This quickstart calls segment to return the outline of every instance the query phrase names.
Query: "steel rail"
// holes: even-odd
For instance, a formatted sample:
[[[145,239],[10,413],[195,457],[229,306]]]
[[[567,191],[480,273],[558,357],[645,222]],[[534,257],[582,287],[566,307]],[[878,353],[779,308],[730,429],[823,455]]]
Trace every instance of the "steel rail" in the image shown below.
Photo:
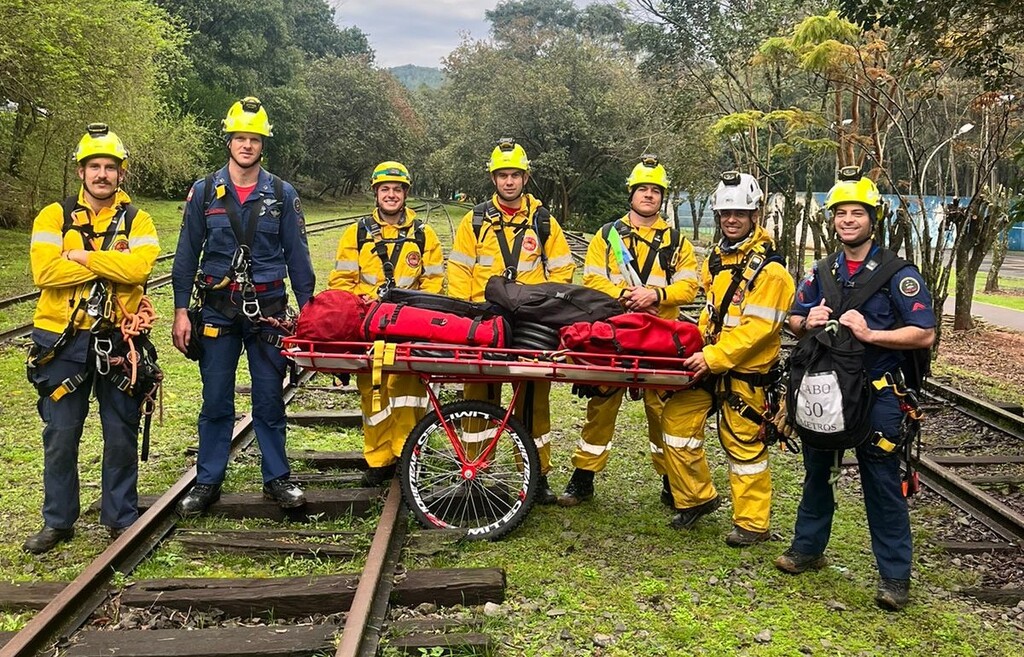
[[[915,467],[919,470],[921,482],[958,507],[967,512],[1005,540],[1018,545],[1024,545],[1024,516],[954,473],[949,469],[938,464],[929,457],[920,456],[915,459]]]
[[[195,483],[197,470],[194,465],[118,538],[114,541],[48,604],[0,649],[0,657],[30,657],[52,649],[80,627],[107,596],[110,582],[116,572],[129,573],[163,540],[176,524],[175,504]],[[251,414],[245,414],[237,421],[233,430],[230,460],[249,445],[254,438]],[[284,399],[286,404],[291,401],[299,387],[285,381],[284,386]],[[312,378],[313,372],[304,372],[299,384]]]
[[[999,430],[1019,440],[1024,441],[1024,417],[1007,411],[987,401],[940,383],[930,378],[925,380],[923,387],[923,391],[926,397],[948,404],[955,410],[968,416],[984,424]]]
[[[376,655],[393,583],[393,576],[397,559],[404,537],[406,524],[402,513],[401,490],[398,478],[392,480],[380,520],[374,535],[367,560],[361,575],[349,610],[335,657],[359,657]]]

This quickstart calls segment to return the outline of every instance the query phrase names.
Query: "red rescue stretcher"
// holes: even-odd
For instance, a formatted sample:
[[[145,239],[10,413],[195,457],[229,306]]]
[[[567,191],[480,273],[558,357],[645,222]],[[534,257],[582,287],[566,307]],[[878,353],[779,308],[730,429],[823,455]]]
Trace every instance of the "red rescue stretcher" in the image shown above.
[[[682,369],[681,359],[638,355],[621,355],[558,351],[536,351],[419,343],[314,342],[293,337],[285,339],[284,354],[305,369],[338,374],[371,374],[377,382],[383,374],[417,375],[424,382],[431,410],[411,431],[398,464],[404,500],[424,527],[464,530],[470,539],[498,539],[517,527],[530,511],[539,485],[539,458],[535,442],[523,422],[511,414],[518,397],[529,382],[543,381],[597,386],[673,390],[689,388],[693,383],[692,373]],[[440,382],[471,383],[512,383],[513,393],[506,409],[481,400],[464,400],[442,404],[431,384]]]

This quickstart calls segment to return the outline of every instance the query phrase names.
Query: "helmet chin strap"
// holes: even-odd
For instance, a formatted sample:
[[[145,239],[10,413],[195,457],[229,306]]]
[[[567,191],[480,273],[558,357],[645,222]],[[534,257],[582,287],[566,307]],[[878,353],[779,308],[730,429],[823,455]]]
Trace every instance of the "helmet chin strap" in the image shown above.
[[[840,242],[845,246],[855,249],[861,246],[872,239],[872,236],[869,234],[868,236],[855,242],[849,241],[845,241],[840,238]]]

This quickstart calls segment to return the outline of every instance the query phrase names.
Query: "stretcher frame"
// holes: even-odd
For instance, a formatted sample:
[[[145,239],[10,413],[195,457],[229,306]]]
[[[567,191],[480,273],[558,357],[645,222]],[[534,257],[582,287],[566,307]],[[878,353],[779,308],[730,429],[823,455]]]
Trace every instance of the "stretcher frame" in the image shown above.
[[[564,350],[539,351],[425,343],[351,342],[321,342],[288,337],[282,353],[304,369],[335,374],[399,374],[419,376],[426,390],[429,406],[427,414],[410,433],[398,467],[405,501],[424,527],[464,530],[469,538],[499,539],[521,523],[531,508],[539,485],[539,455],[527,428],[512,412],[527,383],[542,381],[604,387],[673,390],[685,389],[694,384],[693,373],[682,368],[682,359],[658,356],[590,353]],[[442,404],[432,383],[512,383],[512,396],[506,408],[484,402],[466,401]],[[450,473],[436,467],[430,477],[450,479],[447,489],[475,486],[475,492],[453,492],[441,502],[431,501],[425,482],[426,463],[438,450],[447,452],[436,459],[451,464]],[[495,486],[503,488],[504,497],[492,493],[482,481],[492,478],[500,460],[505,459],[504,477]],[[481,433],[484,446],[473,448],[466,436]],[[470,420],[491,426],[483,431],[467,431]],[[499,445],[502,436],[510,437]],[[513,457],[504,453],[511,448]]]

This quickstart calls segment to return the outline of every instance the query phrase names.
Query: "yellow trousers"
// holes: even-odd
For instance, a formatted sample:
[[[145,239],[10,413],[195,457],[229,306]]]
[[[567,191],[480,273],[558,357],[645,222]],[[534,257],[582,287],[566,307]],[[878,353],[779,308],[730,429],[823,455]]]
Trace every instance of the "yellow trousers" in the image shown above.
[[[616,420],[625,392],[625,388],[615,388],[608,397],[593,397],[589,399],[587,407],[587,417],[571,461],[574,467],[594,472],[600,472],[606,467],[614,433]],[[665,392],[654,390],[645,390],[643,399],[647,421],[650,450],[654,468],[660,476],[666,473],[664,458],[663,433],[661,418],[664,402],[661,396]]]
[[[711,500],[717,493],[712,482],[704,448],[705,424],[712,407],[712,395],[704,389],[696,388],[677,392],[666,402],[662,417],[664,432],[665,460],[676,509],[687,509]],[[760,425],[750,421],[723,402],[719,417],[718,435],[727,455],[729,464],[729,477],[733,506],[733,523],[741,528],[756,532],[768,531],[770,525],[771,483],[767,451],[759,439]],[[764,405],[764,389],[752,387],[745,382],[733,379],[731,383],[733,392],[759,413]],[[724,380],[718,380],[718,393],[724,391]]]
[[[550,471],[550,382],[544,381],[523,383],[514,410],[514,416],[524,421],[537,447],[540,458],[540,474],[545,475]],[[464,386],[464,398],[489,401],[501,407],[501,384],[467,383]],[[533,386],[532,405],[532,424],[525,419],[526,404],[528,403],[527,386]],[[467,454],[473,456],[474,450],[472,445],[466,445]]]
[[[425,415],[428,404],[428,396],[419,377],[407,375],[383,374],[381,388],[381,408],[375,412],[372,407],[372,395],[371,374],[361,374],[356,377],[357,386],[360,393],[360,404],[363,417],[364,445],[364,456],[369,467],[381,467],[395,463],[400,456],[407,437],[417,422]]]

